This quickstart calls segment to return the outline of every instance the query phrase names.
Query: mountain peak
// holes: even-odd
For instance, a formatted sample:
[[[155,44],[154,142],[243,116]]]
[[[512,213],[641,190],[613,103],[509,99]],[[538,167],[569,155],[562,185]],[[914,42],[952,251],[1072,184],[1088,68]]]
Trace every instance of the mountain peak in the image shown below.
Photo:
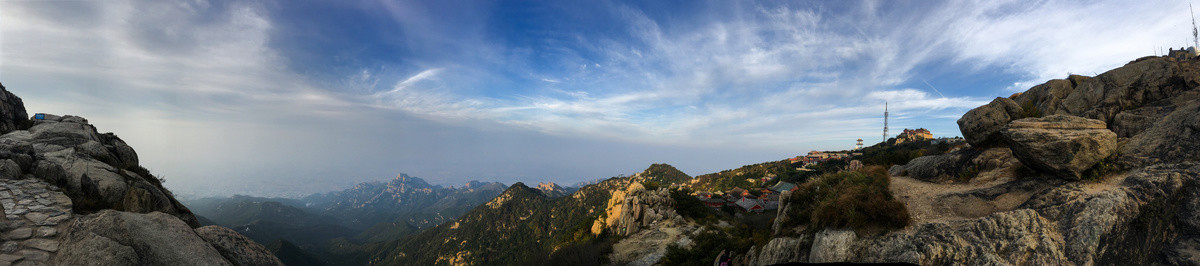
[[[635,177],[644,179],[646,181],[652,181],[667,184],[676,184],[690,181],[692,177],[668,164],[662,163],[657,163],[652,165],[645,170],[635,176]]]

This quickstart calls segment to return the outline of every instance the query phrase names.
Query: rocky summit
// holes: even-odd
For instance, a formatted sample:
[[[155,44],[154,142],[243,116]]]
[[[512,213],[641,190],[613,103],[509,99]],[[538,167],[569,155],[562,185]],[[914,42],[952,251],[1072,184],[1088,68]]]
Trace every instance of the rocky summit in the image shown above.
[[[889,231],[855,230],[840,228],[792,228],[768,242],[737,257],[747,266],[791,262],[899,262],[926,265],[964,264],[969,265],[1142,265],[1147,264],[1196,265],[1200,260],[1200,204],[1200,111],[1200,60],[1148,56],[1094,77],[1074,76],[1042,84],[1008,98],[1000,98],[966,113],[958,122],[969,146],[946,154],[918,158],[890,170],[890,190],[913,215],[913,221],[904,228]]]
[[[0,146],[0,200],[5,216],[0,220],[3,242],[0,246],[0,264],[27,265],[283,265],[266,248],[229,229],[215,226],[201,227],[190,210],[175,199],[171,192],[162,186],[161,181],[140,165],[136,151],[113,133],[101,133],[84,118],[76,116],[39,115],[34,118],[29,118],[21,99],[0,85]]]

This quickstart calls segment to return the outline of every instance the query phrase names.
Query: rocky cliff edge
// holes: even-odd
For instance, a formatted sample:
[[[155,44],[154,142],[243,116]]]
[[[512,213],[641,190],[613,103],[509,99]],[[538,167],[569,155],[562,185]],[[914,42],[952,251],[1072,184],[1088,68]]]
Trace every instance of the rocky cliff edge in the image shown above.
[[[113,133],[100,133],[83,117],[48,115],[29,117],[21,99],[0,85],[0,151],[0,204],[5,215],[0,220],[3,242],[0,246],[0,264],[43,265],[283,265],[280,261],[264,247],[229,229],[216,226],[200,227],[195,216],[162,185],[161,181],[140,165],[135,150]]]

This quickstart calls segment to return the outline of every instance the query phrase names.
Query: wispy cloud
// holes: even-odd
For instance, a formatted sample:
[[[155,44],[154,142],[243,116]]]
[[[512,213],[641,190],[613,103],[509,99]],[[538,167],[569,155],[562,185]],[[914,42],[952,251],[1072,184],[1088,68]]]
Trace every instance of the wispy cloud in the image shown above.
[[[730,158],[696,156],[738,149],[738,160],[772,158],[798,150],[846,148],[857,138],[881,138],[882,102],[888,102],[892,128],[929,127],[938,135],[956,135],[955,119],[970,108],[1067,73],[1092,75],[1164,47],[1185,46],[1191,28],[1183,1],[1131,1],[758,2],[700,1],[681,6],[655,1],[526,2],[502,6],[485,3],[368,1],[312,3],[136,0],[132,1],[0,1],[0,78],[35,110],[82,114],[127,136],[150,163],[200,185],[210,176],[244,177],[253,174],[315,179],[320,175],[347,176],[319,164],[358,165],[362,175],[401,171],[462,179],[472,175],[508,177],[558,174],[592,178],[612,173],[596,158],[621,157],[622,168],[649,160],[703,161],[696,169],[716,170],[706,163]],[[493,164],[469,169],[444,163],[465,154],[501,153]],[[554,146],[570,147],[537,149],[539,156],[510,151]],[[605,150],[604,157],[577,159],[593,150]],[[641,157],[622,157],[637,150]]]
[[[628,5],[616,4],[612,13],[627,34],[584,36],[560,49],[599,56],[567,56],[563,65],[577,64],[581,68],[534,75],[585,75],[579,78],[562,80],[540,79],[561,90],[582,91],[582,95],[524,94],[507,98],[479,97],[469,94],[437,94],[420,97],[438,100],[408,111],[431,114],[442,108],[455,109],[445,113],[457,117],[474,116],[533,128],[555,134],[588,135],[665,143],[751,142],[768,146],[778,144],[762,138],[763,132],[809,136],[855,138],[838,132],[822,132],[815,127],[834,121],[867,121],[880,115],[875,109],[884,100],[891,102],[892,112],[904,119],[937,124],[946,130],[957,115],[1009,90],[1023,90],[1046,79],[1066,77],[1067,72],[1091,74],[1145,54],[1160,37],[1178,29],[1179,19],[1161,19],[1177,4],[1135,5],[1120,1],[1088,3],[1049,1],[952,1],[923,6],[902,6],[893,2],[835,11],[836,7],[707,2],[714,6],[681,23],[670,17],[656,17]],[[1012,86],[974,87],[969,80],[940,89],[931,84],[927,76],[964,74],[987,78],[1017,77]],[[572,82],[589,77],[605,77],[606,82]],[[586,68],[593,64],[604,64],[605,69]],[[996,70],[1009,76],[989,76]],[[951,69],[930,69],[949,64]],[[845,125],[853,129],[868,125]]]

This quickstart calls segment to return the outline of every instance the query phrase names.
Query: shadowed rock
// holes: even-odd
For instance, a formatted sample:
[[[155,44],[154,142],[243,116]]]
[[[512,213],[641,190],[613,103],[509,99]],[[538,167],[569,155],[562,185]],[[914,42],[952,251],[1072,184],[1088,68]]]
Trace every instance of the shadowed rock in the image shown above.
[[[988,104],[971,110],[965,114],[957,122],[964,137],[971,145],[979,147],[993,146],[999,144],[1002,140],[999,132],[1009,121],[1021,118],[1022,109],[1013,100],[1005,98],[997,98]]]

